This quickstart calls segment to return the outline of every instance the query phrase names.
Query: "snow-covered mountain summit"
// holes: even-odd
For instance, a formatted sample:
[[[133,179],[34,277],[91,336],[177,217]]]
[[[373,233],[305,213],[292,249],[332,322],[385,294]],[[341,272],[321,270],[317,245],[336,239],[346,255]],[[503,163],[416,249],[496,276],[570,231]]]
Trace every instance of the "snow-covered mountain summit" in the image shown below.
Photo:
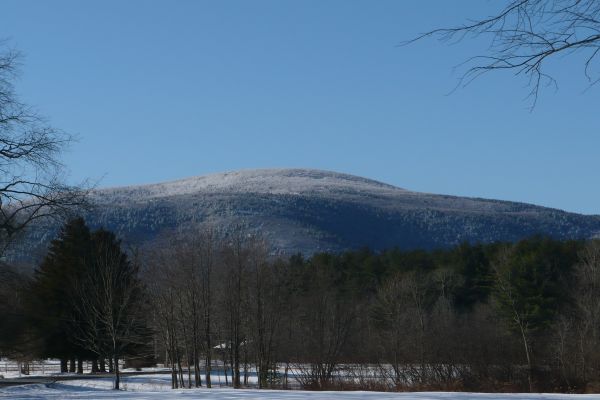
[[[373,180],[351,175],[334,172],[311,169],[252,169],[198,176],[163,183],[102,189],[97,192],[98,200],[107,202],[126,201],[195,194],[200,193],[247,193],[285,195],[313,194],[321,196],[366,193],[380,195],[391,195],[405,190],[400,188]]]

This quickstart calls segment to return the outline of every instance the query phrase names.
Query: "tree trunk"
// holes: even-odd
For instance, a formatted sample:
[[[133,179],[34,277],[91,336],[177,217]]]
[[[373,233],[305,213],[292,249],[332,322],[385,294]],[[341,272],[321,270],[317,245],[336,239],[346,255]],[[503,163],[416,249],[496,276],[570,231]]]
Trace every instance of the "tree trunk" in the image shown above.
[[[60,362],[61,373],[65,373],[68,372],[68,363],[67,359],[61,359]]]
[[[191,374],[192,366],[193,363],[191,359],[190,361],[190,357],[188,354],[187,365],[187,372],[188,388],[191,389],[192,387],[192,372]]]
[[[194,376],[195,386],[196,388],[201,387],[201,378],[200,363],[197,344],[195,344],[194,347],[193,364],[194,362],[194,371],[195,375]]]
[[[244,386],[247,386],[248,382],[248,363],[247,350],[247,346],[244,346],[244,359],[243,363],[244,377]]]
[[[201,387],[200,357],[199,354],[199,336],[198,317],[198,313],[196,307],[195,297],[192,298],[193,310],[193,328],[192,349],[191,362],[193,363],[194,371],[194,383],[195,387]]]
[[[179,380],[179,386],[183,388],[185,387],[184,385],[183,370],[181,362],[181,357],[178,351],[177,356],[177,364]]]
[[[228,371],[227,364],[227,358],[224,353],[223,356],[223,364],[225,379],[226,386],[228,386],[228,376],[227,369]]]
[[[106,373],[106,362],[104,357],[101,357],[100,360],[100,372]]]
[[[211,352],[210,347],[208,347],[206,356],[205,365],[205,375],[206,385],[207,389],[212,387],[211,382],[211,361],[212,363],[211,356]]]
[[[172,389],[177,389],[178,387],[177,375],[176,368],[176,364],[173,358],[174,353],[172,349],[169,359],[170,359],[171,369],[171,371]]]
[[[78,358],[77,361],[77,374],[83,374],[83,360],[80,358]]]
[[[240,358],[239,343],[236,341],[234,344],[234,351],[232,352],[233,358],[232,363],[233,383],[233,387],[236,388],[240,388],[241,386],[240,367]]]
[[[69,363],[69,372],[71,373],[75,373],[76,369],[75,364],[75,360],[74,358],[70,358]]]
[[[528,371],[528,379],[529,393],[533,393],[534,389],[533,380],[533,366],[531,358],[531,350],[526,336],[525,329],[522,324],[519,324],[520,329],[525,351],[527,361]]]
[[[98,361],[97,359],[93,359],[92,361],[92,365],[91,372],[94,373],[98,373],[99,370],[98,365]]]
[[[119,365],[118,360],[119,362],[118,356],[116,353],[114,356],[114,390],[120,390],[120,378]]]
[[[210,275],[211,269],[210,264],[208,264],[206,272],[204,276],[205,288],[203,293],[205,301],[204,300],[205,324],[204,328],[205,334],[206,349],[205,364],[205,372],[206,388],[212,388],[211,381],[212,345],[211,338],[211,324],[210,320],[211,312],[211,294]]]

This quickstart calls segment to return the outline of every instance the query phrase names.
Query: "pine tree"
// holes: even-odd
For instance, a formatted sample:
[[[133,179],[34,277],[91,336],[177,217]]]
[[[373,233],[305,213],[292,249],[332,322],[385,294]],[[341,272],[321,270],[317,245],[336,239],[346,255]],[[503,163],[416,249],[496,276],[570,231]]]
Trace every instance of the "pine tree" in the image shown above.
[[[64,372],[67,359],[81,358],[89,355],[79,343],[74,334],[79,329],[77,325],[79,320],[78,311],[75,305],[77,301],[77,285],[84,273],[86,260],[90,257],[91,241],[90,231],[82,218],[76,218],[66,223],[62,229],[57,239],[52,241],[48,253],[35,273],[29,305],[33,325],[40,340],[39,352],[41,356],[61,358]]]

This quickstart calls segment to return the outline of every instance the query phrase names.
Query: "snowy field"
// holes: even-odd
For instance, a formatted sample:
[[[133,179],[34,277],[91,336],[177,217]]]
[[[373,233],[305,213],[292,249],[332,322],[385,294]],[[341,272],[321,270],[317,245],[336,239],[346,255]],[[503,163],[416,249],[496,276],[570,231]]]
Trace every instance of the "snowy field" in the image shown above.
[[[60,400],[65,399],[133,399],[137,400],[176,399],[243,400],[265,399],[298,400],[324,400],[347,399],[386,400],[390,399],[405,400],[536,400],[600,400],[600,394],[588,395],[542,394],[498,394],[431,392],[407,393],[346,391],[342,392],[326,391],[321,392],[296,390],[268,390],[246,389],[235,390],[227,386],[223,372],[216,370],[212,375],[213,388],[185,389],[171,390],[171,375],[165,372],[148,375],[133,375],[123,376],[121,382],[121,391],[112,391],[112,376],[92,379],[87,378],[62,381],[47,385],[35,384],[7,387],[0,387],[0,399]],[[53,371],[53,361],[47,361],[44,370],[48,374],[39,374],[41,367],[32,376],[49,376],[48,372]],[[256,385],[256,374],[250,373],[248,384]],[[58,374],[62,376],[74,374]]]
[[[112,381],[109,377],[98,379],[81,379],[45,385],[37,384],[0,388],[0,399],[60,400],[65,399],[110,399],[115,398],[133,400],[176,399],[245,400],[265,399],[298,400],[333,400],[338,399],[395,400],[448,400],[452,399],[465,400],[600,400],[600,395],[532,394],[497,394],[432,392],[410,393],[354,392],[347,391],[343,392],[326,391],[322,392],[294,390],[270,390],[218,388],[182,389],[174,390],[170,389],[170,374],[158,374],[156,375],[135,375],[123,377],[122,384],[122,391],[112,391]]]
[[[138,377],[132,376],[127,379],[127,390],[116,392],[109,389],[110,382],[102,382],[87,380],[74,381],[46,386],[42,385],[28,385],[6,388],[0,388],[0,398],[48,400],[75,399],[110,399],[114,398],[135,400],[174,399],[244,400],[270,399],[293,400],[333,400],[337,399],[396,400],[448,400],[452,399],[467,400],[600,400],[600,395],[531,394],[496,394],[431,392],[411,393],[353,392],[322,392],[243,389],[237,390],[227,388],[209,389],[163,390],[157,383],[152,381],[154,377]]]

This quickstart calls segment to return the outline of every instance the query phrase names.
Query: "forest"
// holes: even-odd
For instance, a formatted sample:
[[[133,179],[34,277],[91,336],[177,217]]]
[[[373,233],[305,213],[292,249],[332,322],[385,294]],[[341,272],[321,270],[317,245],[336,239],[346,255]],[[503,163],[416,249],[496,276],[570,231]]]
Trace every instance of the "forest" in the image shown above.
[[[600,386],[600,241],[559,241],[538,235],[515,243],[467,244],[432,251],[391,249],[380,252],[363,249],[335,254],[321,253],[306,257],[299,254],[287,258],[271,254],[269,244],[256,233],[238,229],[225,235],[208,226],[185,236],[172,233],[148,250],[125,246],[111,231],[90,229],[81,217],[67,221],[32,274],[4,264],[0,290],[0,356],[21,360],[60,358],[62,372],[82,372],[83,361],[92,362],[92,372],[112,372],[119,387],[119,359],[131,367],[163,365],[170,368],[172,388],[211,387],[211,368],[219,361],[230,384],[236,388],[248,387],[248,374],[256,373],[259,388],[296,388],[291,381],[306,389],[407,391],[422,390],[589,392]]]

